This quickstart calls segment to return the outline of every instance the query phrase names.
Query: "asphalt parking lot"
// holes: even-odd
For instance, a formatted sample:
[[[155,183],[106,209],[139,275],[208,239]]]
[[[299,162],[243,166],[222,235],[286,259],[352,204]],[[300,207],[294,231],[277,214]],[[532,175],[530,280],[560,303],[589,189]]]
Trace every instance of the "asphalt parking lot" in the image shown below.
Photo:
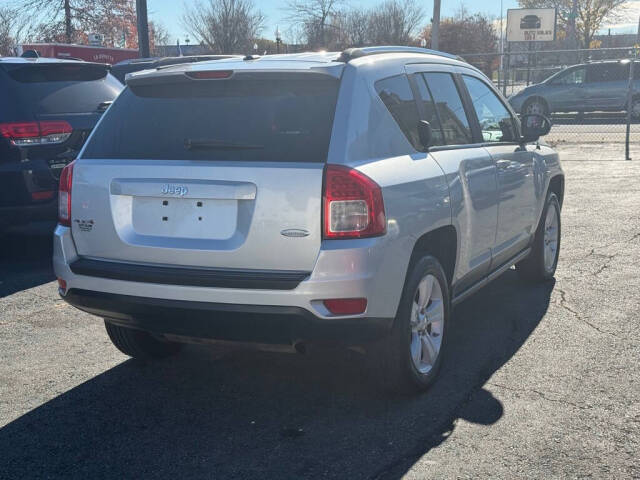
[[[14,235],[2,238],[0,273],[0,478],[397,478],[405,475],[409,478],[640,478],[640,182],[640,161],[599,161],[597,156],[588,161],[568,161],[564,165],[567,176],[560,261],[555,281],[533,287],[520,282],[512,270],[458,307],[455,313],[451,342],[440,380],[425,394],[411,398],[382,395],[364,371],[364,363],[356,353],[326,352],[308,356],[220,350],[191,345],[177,359],[146,365],[129,360],[110,345],[101,321],[72,308],[59,299],[50,266],[49,238]]]

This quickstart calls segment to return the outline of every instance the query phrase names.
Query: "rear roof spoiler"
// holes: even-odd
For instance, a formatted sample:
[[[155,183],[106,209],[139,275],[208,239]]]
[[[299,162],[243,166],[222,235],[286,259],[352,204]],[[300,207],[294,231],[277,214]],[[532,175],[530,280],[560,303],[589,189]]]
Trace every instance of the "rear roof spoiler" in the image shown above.
[[[460,56],[455,55],[440,51],[417,47],[401,46],[378,46],[374,47],[349,48],[343,51],[340,55],[337,61],[347,63],[354,59],[366,56],[389,53],[404,53],[421,54],[434,55],[456,60],[464,61]]]
[[[292,75],[302,75],[309,79],[318,78],[336,79],[336,77],[330,73],[321,69],[315,70],[300,70],[296,69],[276,70],[255,70],[241,69],[235,70],[228,68],[218,69],[213,66],[211,71],[229,71],[230,75],[211,80],[195,78],[189,74],[200,72],[206,72],[202,69],[194,70],[166,70],[162,69],[141,71],[127,74],[125,78],[127,85],[134,88],[142,86],[174,84],[209,81],[225,81],[230,79],[253,80],[286,80],[290,79]]]

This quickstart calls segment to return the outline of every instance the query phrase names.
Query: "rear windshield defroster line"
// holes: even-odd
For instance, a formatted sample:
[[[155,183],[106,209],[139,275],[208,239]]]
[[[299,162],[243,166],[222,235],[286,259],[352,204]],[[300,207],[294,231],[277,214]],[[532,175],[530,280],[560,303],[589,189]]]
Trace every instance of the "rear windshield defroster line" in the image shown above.
[[[82,158],[93,159],[211,160],[228,161],[325,162],[327,156],[340,80],[328,76],[312,77],[292,74],[290,79],[235,79],[128,87],[113,104],[87,146]]]

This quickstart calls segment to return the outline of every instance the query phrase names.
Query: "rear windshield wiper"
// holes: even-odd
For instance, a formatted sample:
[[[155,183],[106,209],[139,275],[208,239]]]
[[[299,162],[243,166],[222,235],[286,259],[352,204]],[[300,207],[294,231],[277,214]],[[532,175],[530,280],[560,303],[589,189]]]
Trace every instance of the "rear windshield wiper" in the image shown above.
[[[228,142],[219,140],[195,139],[185,139],[184,145],[187,150],[212,150],[216,149],[223,150],[240,150],[263,149],[264,145],[249,144]]]

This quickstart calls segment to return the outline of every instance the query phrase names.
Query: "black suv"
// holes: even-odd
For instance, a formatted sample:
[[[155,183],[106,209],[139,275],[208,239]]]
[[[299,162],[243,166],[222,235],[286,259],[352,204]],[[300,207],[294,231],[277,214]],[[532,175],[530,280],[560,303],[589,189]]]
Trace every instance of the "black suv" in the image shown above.
[[[54,223],[57,217],[57,198],[58,178],[64,166],[75,158],[89,134],[105,110],[118,95],[123,87],[109,72],[109,65],[77,61],[52,59],[0,58],[0,232],[9,227],[37,221],[50,221]]]

